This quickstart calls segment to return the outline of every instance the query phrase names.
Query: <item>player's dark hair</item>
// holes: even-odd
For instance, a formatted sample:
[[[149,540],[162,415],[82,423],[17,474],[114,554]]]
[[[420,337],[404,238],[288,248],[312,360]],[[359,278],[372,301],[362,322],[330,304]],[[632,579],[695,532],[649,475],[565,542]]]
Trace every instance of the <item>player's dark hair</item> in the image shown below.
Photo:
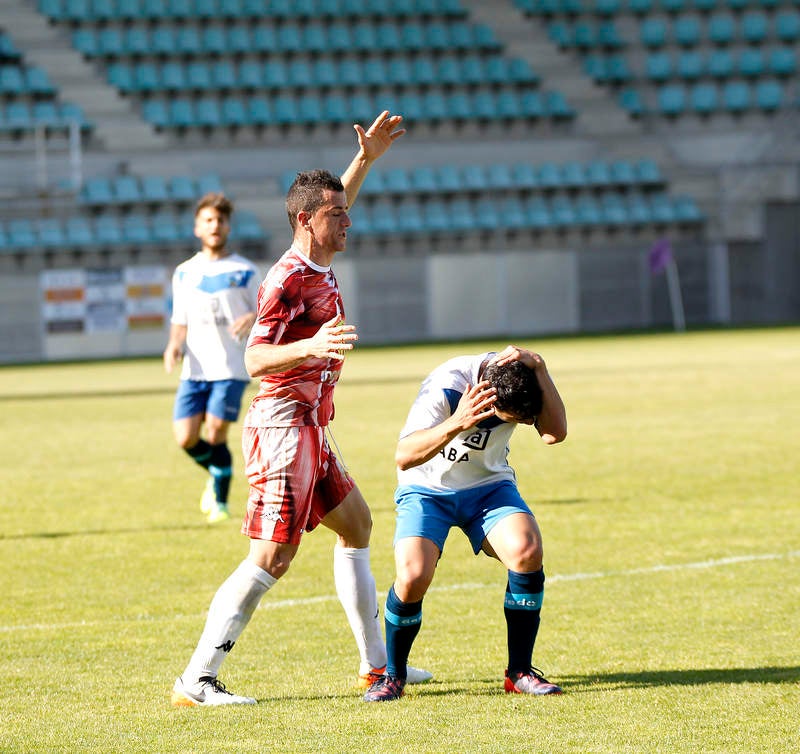
[[[196,217],[204,208],[211,208],[215,209],[229,220],[234,210],[233,204],[223,193],[217,192],[209,192],[202,196],[198,201],[195,208],[194,216]]]
[[[543,399],[541,387],[534,371],[518,361],[513,361],[502,365],[488,364],[480,379],[488,380],[497,393],[495,408],[500,411],[511,414],[522,422],[532,422],[542,411]]]
[[[297,216],[300,211],[312,214],[323,205],[325,200],[324,191],[343,192],[344,188],[340,178],[325,170],[312,170],[298,173],[288,191],[286,199],[286,208],[292,231],[296,230]]]

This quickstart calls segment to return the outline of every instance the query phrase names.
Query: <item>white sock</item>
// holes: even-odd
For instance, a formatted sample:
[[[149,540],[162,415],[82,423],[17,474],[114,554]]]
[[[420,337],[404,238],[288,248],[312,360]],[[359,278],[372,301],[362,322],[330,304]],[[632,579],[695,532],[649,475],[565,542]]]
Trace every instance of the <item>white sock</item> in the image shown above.
[[[185,684],[190,685],[194,684],[202,677],[207,676],[216,677],[223,661],[246,626],[264,594],[276,583],[276,579],[246,558],[220,587],[216,593],[211,603],[203,632],[190,661],[182,677]]]
[[[380,624],[375,580],[370,569],[370,548],[348,548],[337,546],[334,549],[334,577],[337,595],[345,612],[356,641],[360,657],[359,674],[367,673],[372,668],[382,668],[386,663],[387,655]]]

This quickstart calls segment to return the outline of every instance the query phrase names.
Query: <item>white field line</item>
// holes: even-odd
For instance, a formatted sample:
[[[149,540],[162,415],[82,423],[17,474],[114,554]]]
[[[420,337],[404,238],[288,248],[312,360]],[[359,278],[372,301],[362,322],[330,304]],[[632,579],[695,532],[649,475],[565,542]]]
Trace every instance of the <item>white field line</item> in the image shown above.
[[[761,561],[772,561],[790,559],[800,557],[800,549],[783,553],[774,553],[734,556],[690,563],[665,564],[624,570],[617,570],[582,573],[548,575],[546,580],[547,586],[555,583],[593,580],[651,574],[674,571],[708,569]],[[55,624],[37,624],[0,626],[0,633],[5,633],[36,630],[60,630],[135,622],[171,622],[182,619],[196,619],[196,616],[174,614],[170,616],[126,618],[115,621],[85,621]],[[337,601],[336,595],[322,595],[314,597],[278,600],[271,601],[267,599],[262,602],[259,609],[269,610]],[[498,584],[468,583],[440,586],[432,586],[428,592],[444,592],[462,590],[496,589]]]

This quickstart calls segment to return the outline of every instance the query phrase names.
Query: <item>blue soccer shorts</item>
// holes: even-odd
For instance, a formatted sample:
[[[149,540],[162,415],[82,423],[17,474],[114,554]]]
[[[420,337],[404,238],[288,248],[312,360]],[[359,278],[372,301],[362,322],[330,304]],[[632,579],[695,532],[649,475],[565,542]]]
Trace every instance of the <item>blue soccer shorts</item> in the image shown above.
[[[202,414],[209,414],[227,421],[232,422],[237,420],[240,412],[242,397],[249,382],[245,380],[228,379],[211,381],[197,380],[181,380],[175,398],[173,417],[175,421]]]
[[[397,512],[394,542],[407,537],[422,537],[433,541],[442,552],[450,529],[454,526],[461,528],[468,537],[475,554],[480,552],[484,539],[495,525],[506,516],[521,512],[532,515],[530,509],[520,495],[515,483],[505,480],[499,482],[465,490],[449,491],[438,491],[414,485],[399,486],[394,494]]]

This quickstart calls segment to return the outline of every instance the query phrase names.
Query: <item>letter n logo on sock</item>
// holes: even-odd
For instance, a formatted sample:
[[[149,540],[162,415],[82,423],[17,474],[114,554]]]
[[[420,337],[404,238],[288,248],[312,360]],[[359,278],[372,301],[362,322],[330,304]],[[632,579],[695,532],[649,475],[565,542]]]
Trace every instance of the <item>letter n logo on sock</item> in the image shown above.
[[[228,654],[234,646],[235,642],[230,641],[228,640],[219,645],[214,648],[216,649],[220,649]]]

